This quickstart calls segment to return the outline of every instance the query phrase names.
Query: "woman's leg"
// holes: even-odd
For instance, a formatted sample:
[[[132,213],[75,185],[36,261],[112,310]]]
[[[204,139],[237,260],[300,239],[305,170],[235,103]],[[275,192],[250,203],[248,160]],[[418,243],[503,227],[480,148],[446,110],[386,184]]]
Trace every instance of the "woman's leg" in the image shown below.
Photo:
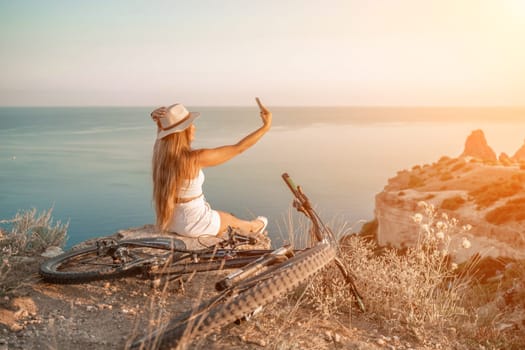
[[[255,219],[250,221],[242,220],[228,213],[220,211],[216,211],[219,213],[221,223],[218,236],[220,236],[226,232],[229,226],[239,229],[243,234],[249,235],[254,234],[262,228],[264,224],[261,220]]]

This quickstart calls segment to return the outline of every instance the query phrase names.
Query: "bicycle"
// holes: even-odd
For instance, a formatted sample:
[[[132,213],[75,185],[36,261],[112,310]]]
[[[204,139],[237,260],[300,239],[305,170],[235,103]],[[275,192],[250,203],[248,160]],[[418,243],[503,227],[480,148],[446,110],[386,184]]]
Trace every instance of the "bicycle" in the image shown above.
[[[353,281],[353,276],[347,271],[338,257],[338,244],[332,232],[322,221],[311,205],[309,200],[300,187],[295,185],[286,172],[282,177],[294,196],[293,206],[311,221],[310,235],[311,241],[315,243],[308,248],[300,250],[295,250],[289,245],[283,246],[235,271],[216,283],[215,287],[219,294],[194,308],[169,321],[157,330],[144,336],[135,339],[130,348],[141,348],[152,349],[173,347],[186,338],[192,339],[196,337],[204,336],[225,325],[249,317],[261,310],[263,306],[292,291],[302,283],[333,261],[342,273],[344,278],[355,298],[356,303],[361,311],[366,311],[362,299]]]
[[[197,250],[187,248],[183,240],[176,237],[149,237],[119,240],[108,238],[97,239],[93,245],[80,249],[72,250],[50,259],[41,264],[39,272],[42,278],[47,282],[63,284],[84,283],[97,280],[106,280],[141,274],[151,279],[163,279],[171,280],[179,278],[184,274],[242,267],[273,251],[271,250],[259,249],[240,250],[241,246],[253,246],[259,242],[253,237],[247,237],[230,228],[225,237],[217,243]]]

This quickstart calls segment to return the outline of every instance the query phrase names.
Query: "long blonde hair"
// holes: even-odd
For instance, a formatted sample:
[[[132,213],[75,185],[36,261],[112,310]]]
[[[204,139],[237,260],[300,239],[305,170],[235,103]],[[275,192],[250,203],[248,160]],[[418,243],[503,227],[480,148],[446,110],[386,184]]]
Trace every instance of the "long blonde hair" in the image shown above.
[[[163,231],[167,230],[172,218],[175,207],[177,195],[183,181],[194,178],[199,170],[196,157],[192,153],[190,146],[190,127],[184,131],[172,134],[156,141],[154,146],[152,160],[153,198],[156,214],[156,223],[159,229]]]

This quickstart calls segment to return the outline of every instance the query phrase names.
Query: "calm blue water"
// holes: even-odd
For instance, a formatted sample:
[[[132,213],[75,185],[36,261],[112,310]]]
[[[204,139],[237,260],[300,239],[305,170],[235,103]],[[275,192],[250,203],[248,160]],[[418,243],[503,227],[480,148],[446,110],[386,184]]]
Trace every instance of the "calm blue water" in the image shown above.
[[[270,217],[270,234],[277,244],[287,235],[287,218],[292,198],[279,176],[286,171],[302,186],[326,220],[335,222],[336,226],[346,222],[358,229],[362,220],[369,220],[373,217],[374,197],[398,170],[436,161],[443,155],[456,156],[462,152],[465,139],[472,130],[482,127],[489,143],[497,153],[504,152],[511,155],[522,145],[525,135],[525,109],[481,108],[273,108],[274,125],[271,131],[253,148],[226,164],[206,170],[205,194],[212,206],[246,218],[262,215]],[[113,233],[118,230],[154,222],[151,198],[150,159],[156,126],[149,119],[149,108],[0,108],[0,220],[11,218],[20,209],[36,208],[42,210],[54,206],[54,219],[70,222],[68,246],[89,238]],[[206,107],[193,109],[203,112],[197,123],[195,147],[212,147],[235,142],[261,124],[255,108]]]

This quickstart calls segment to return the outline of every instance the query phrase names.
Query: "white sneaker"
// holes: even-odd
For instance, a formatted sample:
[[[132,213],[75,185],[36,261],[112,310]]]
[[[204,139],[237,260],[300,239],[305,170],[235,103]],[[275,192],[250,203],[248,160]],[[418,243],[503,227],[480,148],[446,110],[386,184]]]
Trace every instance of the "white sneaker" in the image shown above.
[[[258,234],[263,234],[268,224],[268,219],[266,217],[262,216],[258,216],[255,220],[259,220],[259,221],[263,222],[263,225],[258,231],[254,232]]]

